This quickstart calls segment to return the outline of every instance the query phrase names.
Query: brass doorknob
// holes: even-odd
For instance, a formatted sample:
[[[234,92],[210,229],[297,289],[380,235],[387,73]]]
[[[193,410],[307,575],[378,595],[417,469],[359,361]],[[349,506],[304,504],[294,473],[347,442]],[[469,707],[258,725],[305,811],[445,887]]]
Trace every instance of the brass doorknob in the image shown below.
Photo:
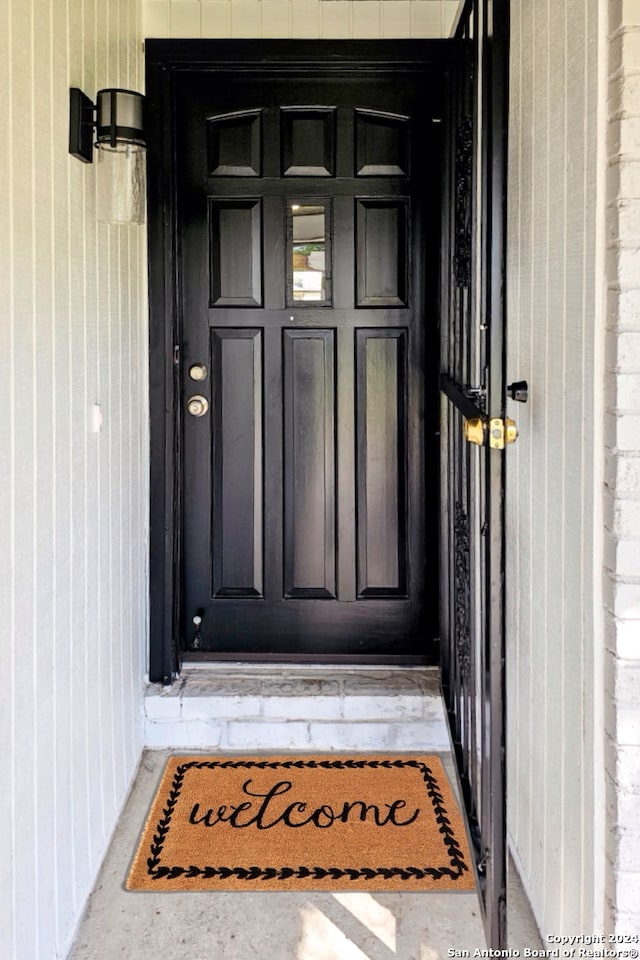
[[[483,420],[479,418],[474,419],[464,419],[464,431],[465,439],[469,442],[480,446],[484,446],[485,434],[485,424]]]
[[[195,417],[202,417],[207,413],[209,405],[207,399],[200,395],[194,395],[187,400],[187,410],[189,414]]]

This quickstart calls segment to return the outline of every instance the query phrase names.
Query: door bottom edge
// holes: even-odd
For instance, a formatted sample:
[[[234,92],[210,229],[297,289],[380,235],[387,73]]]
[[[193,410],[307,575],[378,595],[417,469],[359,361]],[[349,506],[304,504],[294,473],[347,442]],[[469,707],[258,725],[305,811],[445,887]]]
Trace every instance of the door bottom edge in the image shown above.
[[[400,655],[366,654],[361,655],[329,654],[246,653],[242,652],[198,652],[190,651],[181,660],[181,669],[208,663],[227,663],[302,664],[345,665],[351,666],[366,665],[421,667],[437,665],[437,656],[421,655]]]

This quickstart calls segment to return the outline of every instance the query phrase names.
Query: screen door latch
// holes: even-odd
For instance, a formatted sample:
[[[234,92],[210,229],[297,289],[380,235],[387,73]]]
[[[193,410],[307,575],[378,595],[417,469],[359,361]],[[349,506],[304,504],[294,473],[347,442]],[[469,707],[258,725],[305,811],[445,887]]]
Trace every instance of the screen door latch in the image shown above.
[[[528,385],[527,381],[517,381],[507,385],[507,391],[509,398],[517,402],[526,403],[528,400]]]

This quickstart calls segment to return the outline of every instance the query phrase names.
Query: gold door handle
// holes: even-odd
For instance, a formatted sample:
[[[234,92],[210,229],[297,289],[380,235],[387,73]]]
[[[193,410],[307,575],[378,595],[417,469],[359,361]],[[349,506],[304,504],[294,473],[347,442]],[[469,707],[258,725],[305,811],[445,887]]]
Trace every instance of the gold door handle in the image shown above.
[[[491,418],[488,423],[480,418],[464,420],[464,434],[467,441],[479,446],[484,446],[488,432],[489,445],[490,449],[504,449],[506,445],[514,443],[519,435],[516,422],[509,418]]]
[[[464,432],[465,438],[468,442],[479,446],[483,446],[485,441],[485,434],[486,424],[482,419],[477,418],[475,419],[464,419]]]

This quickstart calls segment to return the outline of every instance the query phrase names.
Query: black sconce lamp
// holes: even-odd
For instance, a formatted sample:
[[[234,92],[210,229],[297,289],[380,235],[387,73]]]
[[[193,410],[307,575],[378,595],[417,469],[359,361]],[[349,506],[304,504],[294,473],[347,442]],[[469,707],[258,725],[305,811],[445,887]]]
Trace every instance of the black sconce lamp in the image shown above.
[[[93,129],[97,129],[96,146],[99,149],[105,146],[115,149],[118,144],[129,144],[146,147],[143,124],[143,95],[133,91],[115,88],[109,88],[98,91],[95,104],[78,88],[72,87],[70,91],[70,112],[69,151],[72,155],[85,162],[91,163],[93,158]]]
[[[143,121],[144,96],[134,91],[115,88],[109,88],[98,91],[95,105],[79,88],[71,87],[70,95],[69,153],[85,163],[93,162],[94,132],[99,164],[105,169],[98,174],[98,220],[111,223],[144,222],[144,150],[146,146]]]

